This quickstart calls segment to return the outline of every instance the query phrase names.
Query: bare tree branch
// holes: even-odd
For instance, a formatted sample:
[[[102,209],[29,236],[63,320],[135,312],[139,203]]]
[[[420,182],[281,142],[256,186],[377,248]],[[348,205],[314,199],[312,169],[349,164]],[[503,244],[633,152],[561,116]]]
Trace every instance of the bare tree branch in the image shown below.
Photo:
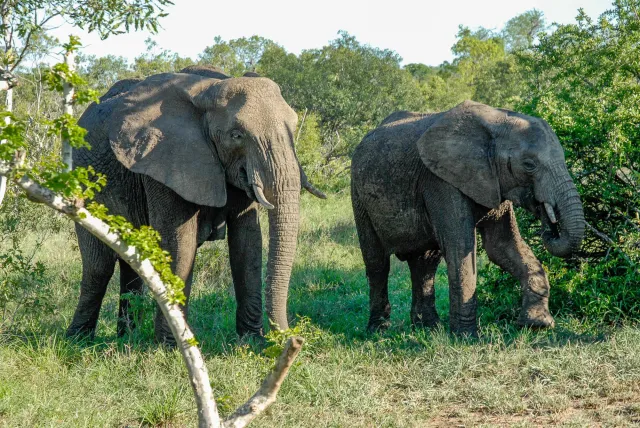
[[[282,383],[287,375],[288,371],[301,349],[304,339],[300,337],[292,337],[288,339],[283,351],[279,357],[273,370],[263,382],[260,388],[246,403],[241,406],[229,417],[224,422],[224,428],[242,428],[247,425],[274,402]]]
[[[60,15],[60,12],[54,12],[39,23],[34,23],[36,28],[29,31],[26,37],[22,48],[20,53],[17,58],[11,66],[10,71],[16,70],[14,69],[19,66],[31,47],[31,39],[36,29],[45,30],[43,29],[47,22],[48,22],[55,17]]]
[[[307,117],[308,110],[306,107],[305,109],[302,120],[300,124],[296,138],[294,144],[294,146],[298,147],[297,146],[299,142],[300,136],[305,123],[306,115]]]
[[[634,264],[625,252],[621,249],[620,249],[618,245],[614,240],[604,233],[600,231],[585,221],[586,227],[597,237],[608,244],[613,248],[618,249],[622,255],[630,264]]]

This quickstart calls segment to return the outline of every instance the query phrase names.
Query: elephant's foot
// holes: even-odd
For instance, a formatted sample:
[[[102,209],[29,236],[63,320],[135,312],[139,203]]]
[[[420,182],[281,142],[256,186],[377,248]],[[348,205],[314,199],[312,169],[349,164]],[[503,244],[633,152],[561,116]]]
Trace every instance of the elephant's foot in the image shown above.
[[[253,320],[241,319],[238,315],[236,318],[236,330],[237,334],[240,338],[249,337],[264,337],[262,314],[261,313],[259,318]]]
[[[86,325],[81,325],[71,324],[67,330],[65,334],[66,338],[81,340],[93,340],[95,336],[95,327],[91,327]]]
[[[522,308],[518,321],[518,325],[522,326],[540,329],[555,327],[555,322],[553,317],[549,311],[547,305],[543,304],[539,305],[531,306],[528,308]]]
[[[382,332],[388,329],[391,325],[389,317],[371,316],[368,323],[367,330],[369,333]]]
[[[434,311],[428,310],[430,311],[418,312],[411,312],[411,324],[414,329],[423,328],[429,328],[429,329],[437,327],[440,323],[440,319],[437,313]]]
[[[474,319],[474,323],[468,323],[462,324],[450,322],[450,331],[457,336],[465,337],[478,338],[478,329],[477,324]]]
[[[236,330],[238,337],[242,339],[260,338],[264,338],[263,329],[261,328],[257,328],[259,329],[253,328],[249,329],[247,328],[243,328],[237,327]]]

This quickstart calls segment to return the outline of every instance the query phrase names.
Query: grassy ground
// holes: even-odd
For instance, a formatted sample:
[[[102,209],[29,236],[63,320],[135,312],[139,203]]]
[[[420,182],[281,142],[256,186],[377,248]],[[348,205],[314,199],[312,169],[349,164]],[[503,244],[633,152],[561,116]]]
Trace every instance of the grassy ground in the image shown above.
[[[517,329],[513,320],[502,320],[499,324],[483,321],[480,340],[467,340],[450,337],[445,330],[412,332],[409,323],[410,284],[407,266],[393,259],[390,292],[393,309],[391,330],[381,335],[365,334],[368,303],[366,282],[347,194],[322,201],[304,196],[298,255],[292,279],[289,310],[292,315],[311,319],[306,331],[311,338],[287,379],[276,404],[253,424],[257,427],[420,426],[532,426],[556,424],[566,426],[640,426],[640,331],[632,326],[610,329],[584,324],[572,319],[560,319],[554,331],[538,332]],[[151,339],[151,306],[140,302],[139,309],[148,312],[142,331],[121,340],[116,339],[117,283],[112,281],[103,309],[96,340],[91,343],[71,343],[62,337],[77,300],[80,271],[79,256],[67,232],[48,241],[41,256],[52,282],[51,298],[59,310],[42,318],[29,333],[0,335],[0,426],[195,426],[195,406],[179,353],[156,346]],[[239,343],[234,332],[234,303],[224,243],[211,243],[199,252],[190,321],[203,347],[221,413],[226,414],[253,394],[271,363],[256,343]],[[446,324],[448,304],[446,279],[441,270],[438,279],[438,309]]]

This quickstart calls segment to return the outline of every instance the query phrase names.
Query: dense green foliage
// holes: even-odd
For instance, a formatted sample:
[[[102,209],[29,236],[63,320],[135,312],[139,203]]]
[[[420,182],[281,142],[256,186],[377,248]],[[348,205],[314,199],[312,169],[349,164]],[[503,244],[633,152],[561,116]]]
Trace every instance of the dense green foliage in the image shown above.
[[[582,199],[587,223],[595,229],[588,230],[580,258],[567,262],[555,260],[545,252],[536,234],[539,225],[529,215],[520,216],[522,228],[528,240],[546,265],[553,285],[551,303],[553,310],[616,323],[626,318],[640,318],[640,200],[640,36],[640,3],[636,0],[617,0],[612,9],[594,21],[581,12],[575,24],[558,26],[553,33],[542,35],[538,44],[529,50],[518,54],[516,59],[526,79],[523,98],[517,108],[523,112],[544,118],[556,132],[565,150],[567,162]],[[505,291],[512,290],[510,301],[516,299],[517,287],[514,281],[495,268],[491,268],[489,277]]]

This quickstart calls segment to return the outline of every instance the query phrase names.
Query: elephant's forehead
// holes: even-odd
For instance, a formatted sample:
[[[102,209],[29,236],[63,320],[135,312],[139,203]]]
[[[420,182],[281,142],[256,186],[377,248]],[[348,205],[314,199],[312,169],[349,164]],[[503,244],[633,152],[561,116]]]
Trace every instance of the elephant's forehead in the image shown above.
[[[521,117],[513,116],[508,119],[510,128],[523,138],[528,143],[534,145],[544,144],[552,138],[553,133],[550,128],[545,127],[541,121],[536,118],[531,117],[526,119]]]
[[[297,120],[297,115],[288,105],[282,97],[273,98],[255,97],[236,97],[228,105],[234,113],[234,120],[244,127],[253,131],[262,133],[286,127],[291,127],[295,128]]]
[[[266,134],[289,128],[295,128],[295,121],[297,117],[292,117],[285,109],[290,110],[287,105],[281,106],[276,106],[268,103],[260,102],[246,102],[235,116],[235,120],[246,129],[261,134]],[[291,113],[295,116],[295,113]]]
[[[281,97],[280,89],[276,83],[267,78],[242,77],[225,80],[222,87],[222,91],[220,95],[228,99],[241,94],[249,98],[276,98]]]

